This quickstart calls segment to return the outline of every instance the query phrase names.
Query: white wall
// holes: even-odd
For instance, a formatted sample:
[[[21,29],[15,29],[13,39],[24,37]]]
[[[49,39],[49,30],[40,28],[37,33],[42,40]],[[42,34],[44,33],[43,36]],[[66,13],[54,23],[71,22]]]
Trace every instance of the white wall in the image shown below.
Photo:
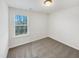
[[[47,37],[47,33],[49,38],[50,37],[54,39],[70,46],[74,48],[79,49],[79,30],[78,32],[79,28],[79,19],[78,21],[79,17],[78,14],[79,16],[79,7],[73,7],[75,8],[66,9],[56,12],[53,13],[49,15],[49,19],[48,16],[48,15],[43,13],[28,11],[19,9],[11,8],[10,8],[9,12],[10,10],[9,16],[10,14],[10,37],[9,46],[10,48],[15,47],[19,45],[20,45],[34,41],[42,38]],[[15,38],[14,35],[13,25],[11,24],[13,24],[13,20],[12,17],[13,17],[17,14],[25,15],[29,16],[30,25],[29,23],[30,34],[27,36],[26,36]],[[49,28],[49,32],[48,30]]]
[[[50,15],[49,28],[49,37],[50,37],[57,40],[58,41],[59,41],[70,46],[79,50],[79,7],[75,7],[73,8],[67,9],[57,12],[53,13]]]
[[[48,23],[47,19],[48,21],[47,16],[49,16],[43,13],[30,11],[19,9],[14,8],[10,8],[9,10],[10,20],[9,18],[10,22],[9,23],[10,27],[9,25],[10,31],[10,36],[9,47],[12,48],[17,46],[20,45],[34,41],[39,39],[47,37],[47,24],[48,26],[47,21]],[[28,21],[29,19],[29,27],[30,31],[29,29],[30,33],[28,36],[19,37],[15,38],[17,37],[14,37],[14,32],[13,28],[14,30],[13,26],[14,27],[13,23],[14,17],[16,14],[25,15],[29,17]]]
[[[6,57],[7,56],[8,48],[8,7],[6,3],[5,4],[4,0],[0,0],[0,58]]]

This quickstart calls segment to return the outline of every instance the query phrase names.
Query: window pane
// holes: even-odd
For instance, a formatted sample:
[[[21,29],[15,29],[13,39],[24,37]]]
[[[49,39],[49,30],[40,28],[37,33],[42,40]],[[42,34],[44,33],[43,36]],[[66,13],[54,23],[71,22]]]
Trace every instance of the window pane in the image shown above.
[[[21,34],[19,33],[20,31],[19,26],[16,26],[16,35],[17,35]]]
[[[16,25],[20,25],[27,24],[27,16],[24,16],[16,15],[15,20],[16,18],[15,23]]]
[[[24,33],[27,33],[27,26],[24,26]]]
[[[25,34],[27,33],[27,26],[16,26],[16,35]]]
[[[27,18],[28,17],[24,16],[23,17],[24,21],[23,19],[23,24],[27,24]]]

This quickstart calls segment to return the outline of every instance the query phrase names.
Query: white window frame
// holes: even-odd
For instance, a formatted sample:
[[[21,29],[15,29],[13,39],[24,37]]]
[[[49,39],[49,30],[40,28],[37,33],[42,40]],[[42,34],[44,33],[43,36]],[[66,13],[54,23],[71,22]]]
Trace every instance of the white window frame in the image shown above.
[[[25,15],[23,16],[27,16],[27,33],[25,34],[16,35],[16,27],[15,29],[16,25],[15,22],[15,18],[16,14],[14,17],[14,36],[15,38],[19,37],[28,36],[29,34],[29,16]]]

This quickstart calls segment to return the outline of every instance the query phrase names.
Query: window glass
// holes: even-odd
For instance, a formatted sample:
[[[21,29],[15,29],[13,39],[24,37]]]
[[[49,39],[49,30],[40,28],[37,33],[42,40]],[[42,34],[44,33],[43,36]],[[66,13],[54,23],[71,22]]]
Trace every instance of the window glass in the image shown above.
[[[15,20],[15,34],[17,35],[26,34],[27,32],[27,16],[16,15]]]

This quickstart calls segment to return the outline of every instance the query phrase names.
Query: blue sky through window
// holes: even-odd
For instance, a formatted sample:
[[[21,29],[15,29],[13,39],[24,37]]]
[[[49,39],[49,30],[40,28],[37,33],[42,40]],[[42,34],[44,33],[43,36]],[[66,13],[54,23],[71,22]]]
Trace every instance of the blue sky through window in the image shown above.
[[[17,25],[18,24],[26,24],[27,22],[27,16],[16,15],[15,20]]]

